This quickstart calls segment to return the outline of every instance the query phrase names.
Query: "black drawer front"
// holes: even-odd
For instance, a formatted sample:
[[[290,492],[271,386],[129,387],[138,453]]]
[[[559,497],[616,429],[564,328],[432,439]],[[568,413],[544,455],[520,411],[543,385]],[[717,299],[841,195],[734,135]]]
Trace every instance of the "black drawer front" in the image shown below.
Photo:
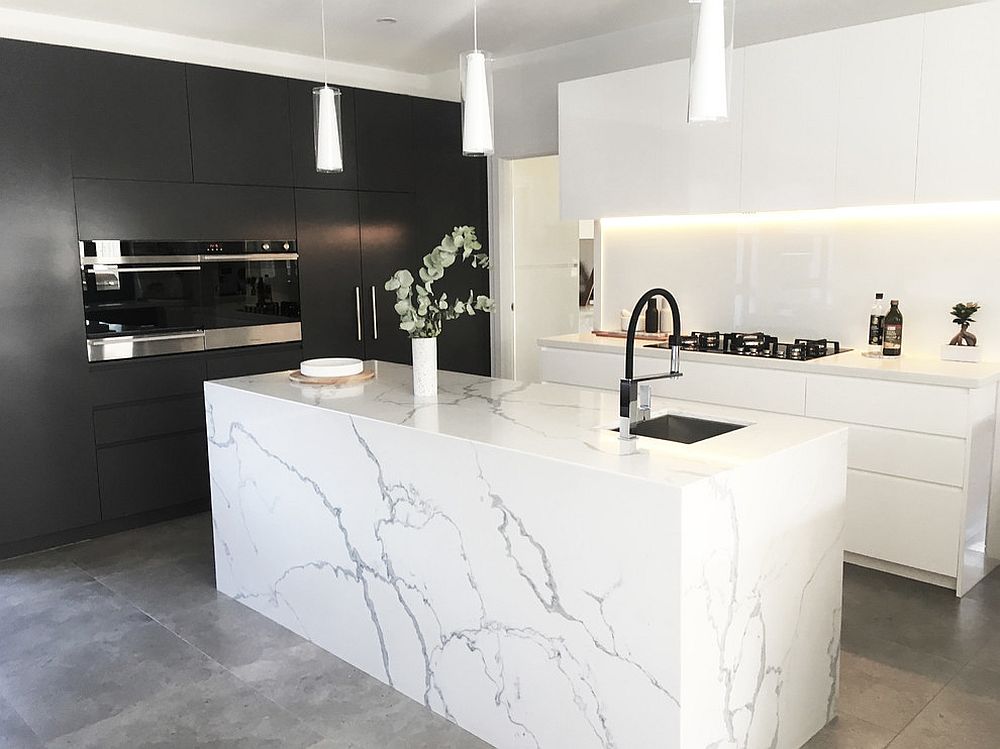
[[[204,397],[199,394],[142,403],[96,409],[94,413],[94,424],[96,439],[99,446],[199,430],[205,427]]]
[[[202,354],[185,354],[180,356],[136,360],[117,363],[95,364],[90,367],[90,380],[93,406],[100,406],[120,404],[169,397],[201,394],[205,373],[205,362]]]
[[[203,433],[194,432],[99,449],[98,454],[102,516],[106,520],[210,498],[208,467],[207,442]]]
[[[238,353],[212,354],[207,357],[207,379],[212,380],[253,375],[298,368],[302,360],[302,349],[300,343],[290,346],[276,346],[254,351],[242,351]]]

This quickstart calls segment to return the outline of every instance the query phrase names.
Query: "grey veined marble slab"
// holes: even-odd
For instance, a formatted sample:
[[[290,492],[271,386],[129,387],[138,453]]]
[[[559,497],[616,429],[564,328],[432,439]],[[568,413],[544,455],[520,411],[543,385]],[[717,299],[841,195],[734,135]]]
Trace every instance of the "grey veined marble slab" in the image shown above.
[[[676,747],[799,747],[835,715],[838,677],[847,431],[817,422],[685,403],[684,412],[753,425],[691,447],[640,439],[635,454],[619,454],[616,436],[597,427],[614,422],[614,396],[570,387],[530,385],[442,372],[437,402],[415,402],[409,387],[410,368],[379,363],[377,379],[351,391],[293,385],[283,373],[206,384],[218,588],[500,748],[558,749]]]

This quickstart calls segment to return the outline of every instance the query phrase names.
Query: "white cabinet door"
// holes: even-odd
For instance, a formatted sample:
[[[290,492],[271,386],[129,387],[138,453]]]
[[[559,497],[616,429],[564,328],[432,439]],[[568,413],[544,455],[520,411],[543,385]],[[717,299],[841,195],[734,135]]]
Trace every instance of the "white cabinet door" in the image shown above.
[[[563,83],[559,87],[559,137],[561,197],[561,212],[563,219],[590,219],[603,217],[733,212],[738,208],[740,125],[739,119],[743,53],[740,49],[733,56],[733,115],[728,123],[689,125],[686,120],[689,63],[687,59]]]
[[[824,32],[745,48],[741,209],[751,211],[787,210],[831,207],[835,198],[838,91],[837,32]]]
[[[917,159],[917,131],[919,115],[924,16],[916,15],[843,29],[839,34],[840,82],[836,180],[836,206],[893,205],[913,202]]]
[[[918,202],[1000,199],[1000,3],[990,2],[958,7],[927,14],[920,116],[916,198]]]

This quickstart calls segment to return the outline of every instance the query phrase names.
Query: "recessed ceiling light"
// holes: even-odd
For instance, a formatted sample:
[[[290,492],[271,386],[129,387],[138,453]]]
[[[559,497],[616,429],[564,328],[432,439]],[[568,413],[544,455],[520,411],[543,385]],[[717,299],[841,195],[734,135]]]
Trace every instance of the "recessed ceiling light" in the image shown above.
[[[394,17],[390,16],[385,16],[376,18],[376,23],[385,24],[393,24],[397,23],[398,19]]]

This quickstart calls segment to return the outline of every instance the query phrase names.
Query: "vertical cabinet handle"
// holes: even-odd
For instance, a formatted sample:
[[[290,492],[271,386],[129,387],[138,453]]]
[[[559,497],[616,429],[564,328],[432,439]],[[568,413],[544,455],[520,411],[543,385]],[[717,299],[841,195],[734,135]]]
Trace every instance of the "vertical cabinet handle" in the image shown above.
[[[357,336],[357,340],[362,342],[362,319],[360,295],[360,287],[356,285],[355,290],[356,312]]]
[[[373,335],[374,340],[378,340],[377,308],[376,307],[376,289],[374,285],[371,288],[372,311]]]

